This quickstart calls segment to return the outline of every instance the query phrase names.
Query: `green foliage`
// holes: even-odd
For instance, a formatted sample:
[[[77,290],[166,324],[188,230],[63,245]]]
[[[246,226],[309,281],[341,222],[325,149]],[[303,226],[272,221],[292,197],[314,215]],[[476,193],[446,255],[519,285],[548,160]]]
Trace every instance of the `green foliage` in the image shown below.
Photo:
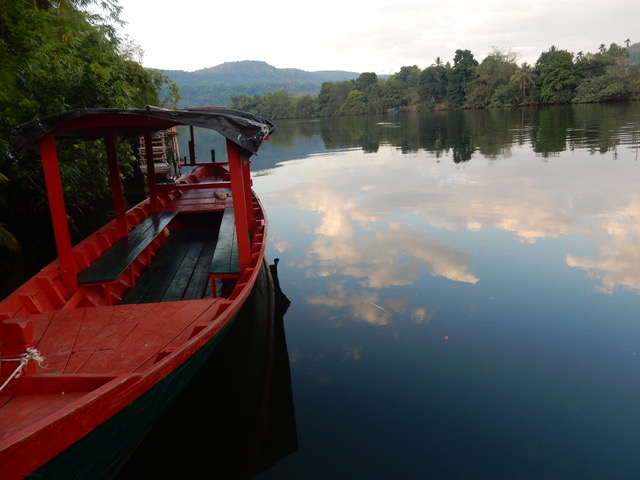
[[[315,99],[311,95],[307,94],[295,98],[294,102],[294,118],[312,118],[316,116],[316,107],[317,107]]]
[[[131,57],[116,34],[114,24],[120,23],[121,8],[115,0],[70,0],[58,2],[44,0],[36,2],[21,1],[5,2],[0,10],[0,117],[0,172],[13,181],[0,186],[0,200],[4,200],[0,216],[9,224],[40,212],[46,216],[45,201],[41,191],[42,179],[35,149],[18,163],[8,159],[4,154],[11,128],[40,116],[76,108],[110,107],[115,108],[141,108],[148,104],[174,106],[179,99],[177,86],[159,71],[146,70]],[[95,167],[99,149],[88,145],[70,144],[60,150],[61,168],[70,212],[80,215],[100,206],[110,192],[105,173]],[[124,154],[122,165],[125,175],[133,175],[131,146],[125,143],[118,146]],[[107,16],[90,13],[88,8],[94,5],[101,7]]]
[[[496,107],[518,105],[520,102],[520,91],[517,86],[511,83],[504,83],[496,87],[491,96],[488,106],[491,107]]]
[[[607,67],[602,75],[592,77],[579,84],[575,91],[574,102],[602,102],[620,100],[629,98],[640,93],[640,65],[633,65],[622,69],[614,66]]]
[[[15,74],[9,69],[0,70],[0,103],[7,103],[13,101],[16,95],[16,89]],[[17,252],[20,248],[20,244],[14,235],[6,228],[6,224],[0,220],[0,246],[12,252]],[[0,156],[4,161],[8,145],[5,138],[0,137]],[[9,178],[0,172],[0,186],[9,182]],[[6,206],[6,199],[0,194],[0,208]]]
[[[511,75],[510,81],[512,84],[517,85],[521,92],[521,101],[524,103],[526,99],[526,94],[527,88],[534,83],[534,74],[532,71],[530,66],[526,62],[516,69],[516,71]]]
[[[432,105],[440,104],[444,101],[447,93],[448,85],[448,69],[440,63],[438,63],[427,68],[420,73],[418,91],[421,97]]]
[[[20,250],[20,244],[16,238],[9,230],[5,228],[6,224],[0,220],[0,247],[6,248],[8,251],[16,252]],[[0,184],[4,184],[10,180],[5,176],[0,173]],[[0,202],[4,202],[4,198],[0,197]]]
[[[401,105],[406,105],[408,104],[406,91],[404,90],[401,82],[394,81],[392,75],[381,87],[379,93],[380,98],[383,109],[395,108]]]
[[[376,73],[370,72],[366,72],[361,74],[356,80],[354,85],[356,89],[365,92],[369,91],[374,86],[378,83],[378,77]]]
[[[454,58],[453,68],[448,71],[449,85],[447,96],[450,103],[453,107],[461,107],[465,105],[466,95],[471,89],[474,81],[477,77],[476,71],[478,64],[473,55],[469,50],[456,50]]]
[[[421,71],[416,65],[401,67],[400,71],[390,77],[387,81],[385,86],[390,90],[386,95],[392,106],[404,106],[414,104],[418,102],[420,97],[419,92],[419,83]]]
[[[575,69],[577,75],[583,79],[587,79],[604,75],[606,70],[610,67],[619,66],[625,66],[629,64],[629,52],[627,48],[621,47],[614,43],[607,49],[602,45],[597,53],[589,53],[585,55],[581,52],[576,56]]]
[[[242,110],[247,111],[251,111],[257,107],[260,103],[263,98],[256,94],[252,96],[244,95],[230,95],[230,107],[234,109]]]
[[[267,93],[263,98],[257,108],[257,113],[266,118],[286,118],[293,110],[293,102],[291,97],[283,90],[279,90],[279,91]]]
[[[346,102],[349,93],[353,87],[352,81],[343,81],[341,82],[327,82],[323,83],[318,97],[318,111],[320,116],[327,116],[338,115],[342,106]]]
[[[494,52],[486,57],[477,67],[475,71],[476,78],[471,85],[471,89],[466,98],[467,105],[472,106],[492,106],[509,105],[517,102],[509,85],[512,77],[518,68],[515,62],[516,55],[509,52],[506,53],[494,48]]]
[[[358,90],[351,90],[348,94],[347,99],[341,109],[341,114],[346,115],[359,115],[367,113],[366,94]]]
[[[573,62],[573,54],[565,50],[560,50],[553,46],[548,51],[541,54],[536,63],[536,73],[537,79],[536,84],[538,88],[541,102],[550,104],[567,103],[572,99],[574,91],[578,83],[578,78],[575,66]]]

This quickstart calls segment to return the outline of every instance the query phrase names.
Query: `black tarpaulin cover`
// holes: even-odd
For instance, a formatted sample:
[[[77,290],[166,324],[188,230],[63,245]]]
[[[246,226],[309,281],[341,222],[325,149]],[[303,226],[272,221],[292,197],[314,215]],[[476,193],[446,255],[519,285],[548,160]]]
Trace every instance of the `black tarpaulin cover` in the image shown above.
[[[10,134],[9,153],[14,158],[20,158],[33,144],[46,135],[52,133],[57,136],[100,137],[99,132],[111,130],[128,135],[139,135],[148,127],[162,129],[177,125],[185,125],[213,129],[249,152],[256,154],[263,140],[276,129],[271,122],[258,116],[230,109],[209,107],[174,110],[148,106],[144,109],[113,109],[101,108],[72,110],[42,117],[16,127]]]

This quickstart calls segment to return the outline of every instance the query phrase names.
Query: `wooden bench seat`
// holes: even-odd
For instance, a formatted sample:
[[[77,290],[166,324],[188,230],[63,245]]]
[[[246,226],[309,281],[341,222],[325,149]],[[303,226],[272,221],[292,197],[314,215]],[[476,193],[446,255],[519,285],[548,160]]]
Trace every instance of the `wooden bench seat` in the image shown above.
[[[115,243],[87,268],[78,274],[78,283],[84,284],[107,282],[117,280],[133,262],[155,239],[178,213],[177,211],[162,211],[153,213],[147,217],[130,231],[128,237],[122,238]]]
[[[217,241],[210,268],[210,277],[215,278],[235,277],[240,275],[238,248],[236,236],[236,229],[234,212],[232,208],[225,208],[221,222]]]

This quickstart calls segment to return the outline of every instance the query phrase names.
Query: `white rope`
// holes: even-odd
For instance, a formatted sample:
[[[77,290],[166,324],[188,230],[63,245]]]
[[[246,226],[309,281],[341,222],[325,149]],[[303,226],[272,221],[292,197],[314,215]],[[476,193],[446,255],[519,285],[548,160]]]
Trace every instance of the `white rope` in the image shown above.
[[[21,374],[22,369],[32,360],[38,363],[40,366],[44,360],[40,353],[37,349],[33,348],[27,348],[25,353],[17,357],[9,358],[0,358],[0,362],[8,362],[10,361],[19,362],[19,365],[15,368],[14,372],[10,375],[0,388],[0,392],[6,387],[13,378],[18,378]]]

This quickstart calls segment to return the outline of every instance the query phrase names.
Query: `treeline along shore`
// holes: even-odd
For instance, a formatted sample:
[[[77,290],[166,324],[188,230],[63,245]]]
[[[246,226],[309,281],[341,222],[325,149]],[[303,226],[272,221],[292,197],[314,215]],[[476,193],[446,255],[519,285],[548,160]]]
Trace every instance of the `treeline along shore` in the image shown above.
[[[399,109],[416,110],[504,107],[508,106],[583,103],[635,100],[640,99],[640,43],[632,44],[627,39],[622,47],[614,43],[607,48],[603,43],[595,53],[573,53],[553,46],[541,54],[535,64],[517,63],[517,53],[495,49],[479,63],[470,50],[457,50],[452,62],[437,58],[433,64],[423,69],[416,66],[406,66],[384,80],[371,72],[361,73],[357,79],[334,82],[324,82],[318,95],[292,95],[283,89],[261,95],[231,95],[229,106],[271,118],[307,118],[327,116],[373,114]]]

